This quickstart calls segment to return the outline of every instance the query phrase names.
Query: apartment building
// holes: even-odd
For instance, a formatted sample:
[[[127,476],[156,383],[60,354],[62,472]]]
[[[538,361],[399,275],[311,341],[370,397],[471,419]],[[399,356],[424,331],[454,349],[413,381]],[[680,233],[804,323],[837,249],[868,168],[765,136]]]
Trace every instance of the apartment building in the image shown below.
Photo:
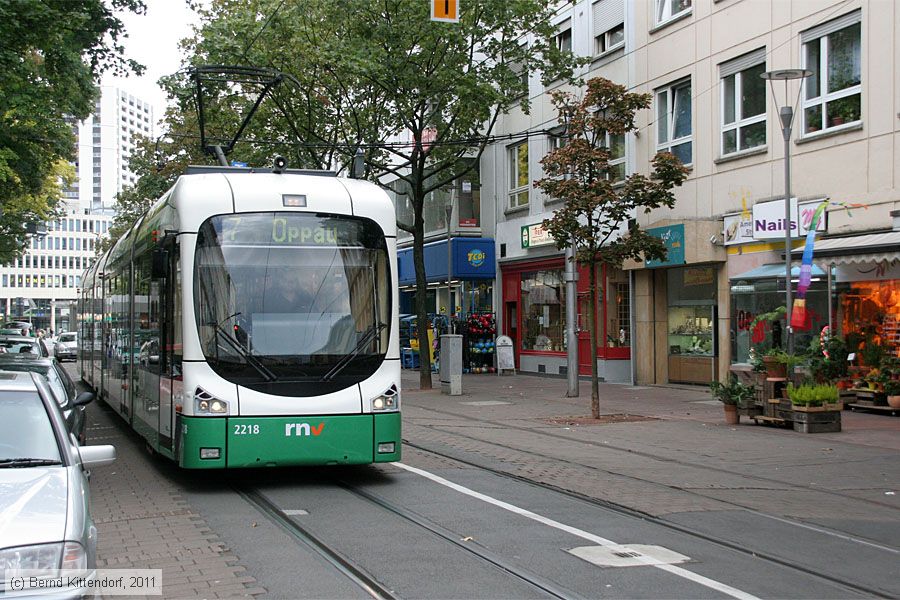
[[[71,122],[76,138],[76,182],[69,188],[64,190],[63,217],[46,224],[46,234],[33,235],[25,255],[11,264],[0,266],[0,311],[8,317],[32,322],[35,326],[56,331],[66,330],[74,326],[73,306],[78,296],[81,275],[94,259],[98,240],[107,233],[115,211],[115,196],[126,186],[136,183],[136,176],[128,168],[128,160],[134,150],[139,136],[152,137],[154,126],[153,109],[148,103],[116,87],[102,86],[93,114],[81,123]]]
[[[806,298],[810,318],[793,332],[795,348],[805,346],[828,324],[840,334],[859,333],[900,349],[900,232],[894,224],[898,215],[898,133],[897,22],[891,2],[759,0],[587,0],[559,6],[557,43],[593,60],[584,77],[602,76],[652,95],[652,109],[638,113],[638,132],[608,143],[623,173],[648,173],[652,157],[659,150],[670,150],[691,168],[674,208],[634,216],[641,225],[665,240],[670,250],[667,261],[602,271],[601,343],[591,354],[586,329],[590,322],[584,273],[579,281],[580,370],[588,373],[594,355],[606,380],[645,383],[705,383],[746,362],[750,347],[787,332],[748,330],[755,316],[784,304],[785,158],[779,108],[797,105],[788,147],[791,159],[791,229],[795,249],[802,246],[813,212],[827,200],[825,220],[817,227],[815,275]],[[515,111],[505,116],[497,132],[522,136],[495,146],[482,159],[482,227],[496,230],[498,277],[495,305],[502,331],[515,339],[520,370],[563,374],[566,364],[564,258],[539,225],[555,208],[531,183],[541,177],[539,159],[558,143],[561,132],[548,95],[556,86],[543,87],[535,74],[530,74],[532,114]],[[810,77],[771,85],[759,76],[768,70],[809,69]]]

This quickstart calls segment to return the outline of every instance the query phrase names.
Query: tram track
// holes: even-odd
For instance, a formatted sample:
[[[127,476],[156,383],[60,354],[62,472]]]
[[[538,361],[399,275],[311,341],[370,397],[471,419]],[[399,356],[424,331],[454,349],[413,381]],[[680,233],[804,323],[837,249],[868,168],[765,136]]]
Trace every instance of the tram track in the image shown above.
[[[236,493],[265,516],[280,529],[324,559],[343,575],[355,584],[373,599],[380,600],[399,600],[398,596],[352,560],[338,552],[298,523],[258,490],[242,487],[234,487]]]
[[[435,537],[460,549],[484,563],[552,598],[581,600],[582,596],[515,564],[499,555],[409,510],[342,479],[331,479],[334,484],[357,498],[409,523]],[[389,589],[374,576],[353,561],[336,550],[293,519],[260,491],[248,488],[234,488],[239,495],[292,537],[321,556],[373,598],[380,600],[401,600],[395,591]]]
[[[638,456],[664,463],[719,473],[724,475],[733,476],[734,470],[685,461],[606,443],[599,443],[531,428],[513,425],[488,419],[479,419],[444,410],[421,406],[417,406],[416,410],[424,410],[476,423],[510,429],[601,449],[605,451],[613,451],[630,456]],[[509,450],[569,464],[579,468],[607,473],[644,483],[659,486],[663,484],[622,472],[613,471],[561,458],[551,457],[524,449],[518,448],[456,431],[447,431],[438,426],[416,424],[421,427]],[[810,491],[850,501],[864,503],[880,510],[888,509],[892,511],[898,511],[897,507],[891,504],[822,488],[804,486],[781,480],[754,475],[741,474],[743,479],[759,482],[765,484],[774,484],[795,490]],[[739,504],[716,498],[717,501],[747,510],[754,510]],[[685,488],[676,488],[683,492],[708,499],[709,497]]]
[[[895,598],[893,593],[873,587],[832,576],[817,569],[809,568],[768,553],[755,550],[729,540],[698,531],[694,529],[617,504],[595,498],[556,486],[487,466],[405,440],[404,445],[414,449],[507,479],[559,494],[575,500],[619,514],[644,521],[693,538],[789,569],[841,587],[850,591],[878,598]],[[880,545],[876,545],[880,549],[900,554],[899,550]],[[501,444],[495,445],[514,450]]]

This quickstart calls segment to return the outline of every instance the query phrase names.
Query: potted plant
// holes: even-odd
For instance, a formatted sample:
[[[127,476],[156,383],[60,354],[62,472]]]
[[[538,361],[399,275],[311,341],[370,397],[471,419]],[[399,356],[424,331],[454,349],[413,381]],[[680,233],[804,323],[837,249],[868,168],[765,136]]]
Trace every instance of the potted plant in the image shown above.
[[[862,346],[859,351],[860,357],[864,365],[872,369],[876,369],[880,368],[886,354],[886,349],[871,336],[867,336]]]
[[[842,405],[837,387],[833,385],[813,385],[788,386],[788,390],[793,416],[794,430],[806,433],[827,432],[835,432],[840,431]]]
[[[749,409],[755,394],[755,386],[742,384],[734,374],[730,374],[727,383],[715,381],[710,384],[710,389],[714,398],[722,402],[724,407],[726,422],[728,424],[738,424],[740,417],[738,413],[738,408]]]
[[[762,360],[765,370],[767,378],[785,378],[787,374],[785,363],[780,360],[781,355],[786,353],[777,348],[771,348],[763,355]]]
[[[889,406],[896,409],[900,409],[900,380],[895,379],[891,379],[884,384],[884,390],[887,397],[887,402]]]

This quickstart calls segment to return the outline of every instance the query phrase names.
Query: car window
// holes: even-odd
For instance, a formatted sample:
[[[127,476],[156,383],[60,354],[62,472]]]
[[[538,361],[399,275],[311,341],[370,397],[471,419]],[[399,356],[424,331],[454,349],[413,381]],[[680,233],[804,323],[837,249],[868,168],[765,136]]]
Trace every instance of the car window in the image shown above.
[[[66,395],[69,398],[74,398],[76,395],[76,388],[74,383],[66,371],[58,364],[54,364],[53,369],[57,374],[61,383],[65,389]]]
[[[2,341],[0,344],[0,352],[4,352],[14,354],[29,354],[37,356],[42,355],[36,343],[26,342]]]
[[[19,458],[42,459],[60,461],[60,452],[50,419],[37,392],[0,392],[0,461]]]
[[[56,401],[62,406],[66,405],[68,401],[67,391],[56,370],[51,368],[45,374]]]
[[[74,342],[76,341],[75,334],[68,333],[64,333],[59,336],[59,341],[62,342]]]

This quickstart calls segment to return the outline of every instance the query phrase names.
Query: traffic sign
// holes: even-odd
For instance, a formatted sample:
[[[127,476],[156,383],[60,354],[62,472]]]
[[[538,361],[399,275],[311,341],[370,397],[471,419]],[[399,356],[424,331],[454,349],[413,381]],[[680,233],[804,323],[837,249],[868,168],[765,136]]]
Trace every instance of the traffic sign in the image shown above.
[[[459,15],[458,0],[432,0],[431,21],[453,22],[459,22]]]

